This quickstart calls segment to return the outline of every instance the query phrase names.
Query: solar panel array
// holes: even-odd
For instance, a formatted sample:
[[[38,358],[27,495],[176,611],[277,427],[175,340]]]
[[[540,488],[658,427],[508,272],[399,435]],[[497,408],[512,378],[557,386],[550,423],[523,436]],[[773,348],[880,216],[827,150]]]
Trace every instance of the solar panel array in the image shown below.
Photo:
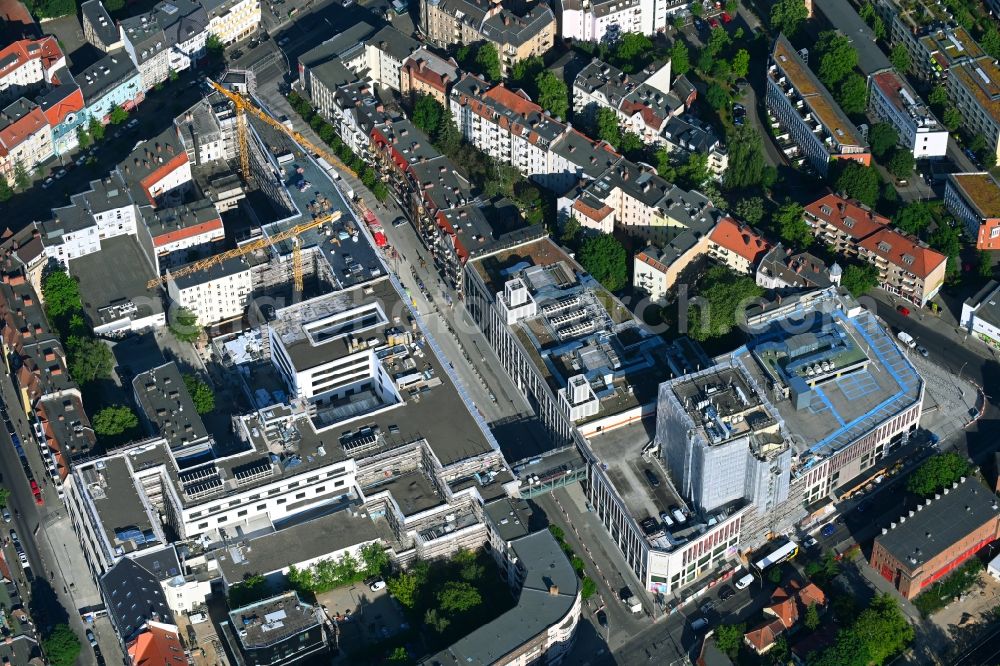
[[[245,485],[272,474],[272,465],[269,457],[264,457],[250,463],[232,468],[238,485]]]
[[[215,492],[221,489],[223,485],[218,468],[213,464],[203,466],[182,472],[178,476],[184,488],[185,495],[190,499],[196,499]]]
[[[340,439],[345,453],[350,453],[354,451],[375,445],[377,441],[377,433],[370,428],[365,428],[354,434]]]

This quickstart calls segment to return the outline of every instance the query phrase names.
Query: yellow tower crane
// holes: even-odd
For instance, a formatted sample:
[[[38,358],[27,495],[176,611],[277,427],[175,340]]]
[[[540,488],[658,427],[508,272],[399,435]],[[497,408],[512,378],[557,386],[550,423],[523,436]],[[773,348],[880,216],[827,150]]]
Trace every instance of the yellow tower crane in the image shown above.
[[[292,239],[294,244],[293,251],[293,270],[296,271],[295,278],[295,287],[298,292],[302,291],[301,257],[295,258],[300,251],[301,242],[299,236],[305,232],[341,218],[341,212],[337,211],[297,225],[279,233],[250,242],[234,249],[191,263],[177,270],[151,280],[147,284],[148,289],[156,288],[180,277],[196,273],[224,262],[230,259],[247,255],[259,250],[268,248],[287,240]]]
[[[209,85],[232,102],[236,110],[238,123],[242,118],[243,125],[238,124],[238,139],[240,154],[241,166],[245,174],[244,178],[249,178],[249,149],[247,138],[246,120],[245,115],[249,113],[274,129],[291,138],[314,155],[321,157],[331,164],[343,170],[351,171],[336,155],[310,141],[300,133],[289,128],[263,111],[246,95],[236,93],[227,89],[212,79],[208,79]],[[356,197],[352,203],[362,217],[369,211],[362,197]]]

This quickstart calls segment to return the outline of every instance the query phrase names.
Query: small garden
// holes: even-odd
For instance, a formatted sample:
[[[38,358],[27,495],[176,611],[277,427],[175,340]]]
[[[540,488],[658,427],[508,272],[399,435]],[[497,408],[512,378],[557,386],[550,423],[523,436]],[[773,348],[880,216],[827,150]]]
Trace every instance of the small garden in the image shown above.
[[[937,581],[929,588],[913,599],[913,604],[921,613],[925,617],[932,615],[966,593],[978,583],[984,567],[983,563],[977,558],[973,558],[955,570],[942,580]]]

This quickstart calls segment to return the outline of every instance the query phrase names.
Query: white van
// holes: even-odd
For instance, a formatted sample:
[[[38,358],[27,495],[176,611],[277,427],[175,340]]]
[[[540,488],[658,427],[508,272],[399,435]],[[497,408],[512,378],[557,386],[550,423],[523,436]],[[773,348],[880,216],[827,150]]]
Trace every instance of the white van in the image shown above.
[[[754,577],[751,573],[747,573],[736,580],[735,585],[736,589],[742,590],[748,587],[754,581]]]
[[[911,335],[904,331],[900,331],[897,335],[898,339],[909,348],[916,348],[916,343],[914,339]]]

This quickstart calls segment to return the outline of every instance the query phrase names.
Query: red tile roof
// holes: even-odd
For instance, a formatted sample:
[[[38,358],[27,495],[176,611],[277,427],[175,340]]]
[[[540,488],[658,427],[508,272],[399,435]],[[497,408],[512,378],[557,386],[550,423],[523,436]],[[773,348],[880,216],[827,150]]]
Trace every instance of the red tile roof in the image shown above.
[[[40,107],[35,106],[32,110],[6,127],[0,130],[0,156],[5,156],[14,148],[48,126],[47,120]]]
[[[863,238],[873,233],[883,226],[888,225],[890,220],[862,206],[857,202],[834,194],[829,194],[806,206],[805,211],[814,217],[829,223],[841,231],[857,239]]]
[[[770,248],[770,242],[760,234],[748,226],[742,225],[730,217],[724,217],[715,227],[710,234],[710,240],[720,246],[746,259],[752,263],[756,263]]]
[[[744,635],[745,641],[751,645],[758,653],[766,652],[774,643],[779,636],[785,631],[785,628],[780,620],[776,619],[759,626]]]
[[[127,645],[128,656],[132,666],[186,666],[187,660],[179,639],[176,626],[151,621],[144,632],[140,634]]]
[[[946,256],[926,246],[914,238],[889,228],[884,228],[860,241],[859,245],[876,255],[923,279],[927,278],[931,273],[947,260]]]
[[[64,97],[43,110],[44,115],[51,126],[55,126],[61,123],[69,114],[81,111],[84,107],[84,101],[80,87],[75,87]]]
[[[17,58],[5,66],[0,67],[0,77],[4,76],[34,59],[41,59],[43,68],[47,70],[64,56],[55,38],[50,36],[46,36],[39,40],[24,39],[13,42],[0,50],[0,63],[11,57]]]

